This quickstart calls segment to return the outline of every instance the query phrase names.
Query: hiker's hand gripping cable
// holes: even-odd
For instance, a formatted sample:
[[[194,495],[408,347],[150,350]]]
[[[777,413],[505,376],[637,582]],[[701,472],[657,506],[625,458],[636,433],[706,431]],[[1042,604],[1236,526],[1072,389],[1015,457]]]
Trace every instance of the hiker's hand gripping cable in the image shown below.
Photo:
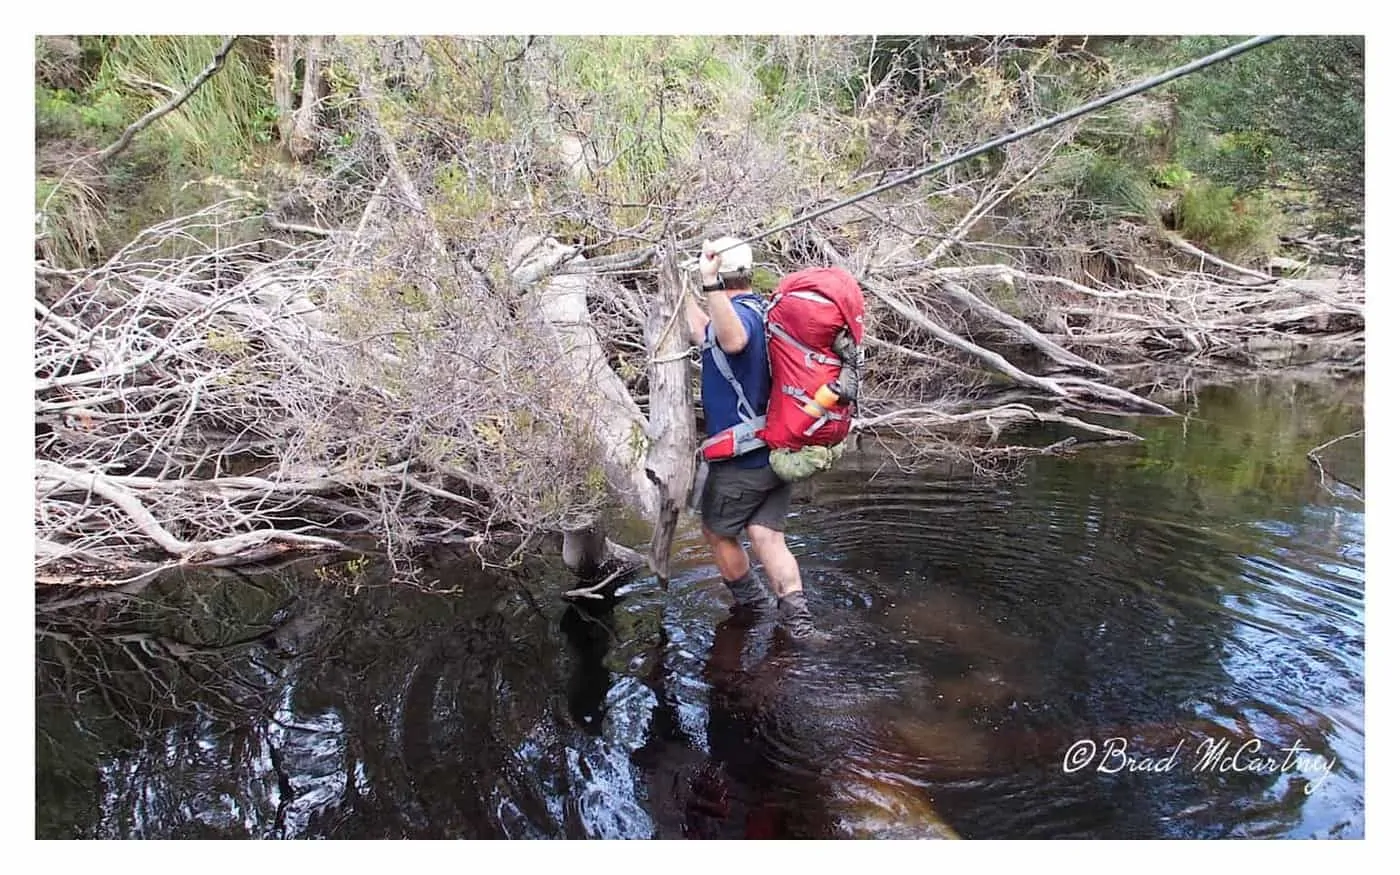
[[[708,316],[693,300],[688,302],[688,311],[692,338],[697,345],[703,343],[705,327],[713,320],[717,344],[726,353],[735,354],[743,350],[748,342],[748,333],[742,321],[735,310],[719,274],[721,259],[708,243],[702,249],[698,262],[701,285],[709,308]]]

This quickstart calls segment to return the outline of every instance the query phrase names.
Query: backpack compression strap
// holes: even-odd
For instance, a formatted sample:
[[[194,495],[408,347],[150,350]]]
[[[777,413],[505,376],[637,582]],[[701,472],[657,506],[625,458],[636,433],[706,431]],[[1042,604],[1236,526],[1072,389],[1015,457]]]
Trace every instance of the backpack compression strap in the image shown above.
[[[721,375],[735,392],[738,400],[738,412],[743,420],[751,421],[759,418],[747,398],[742,386],[735,376],[724,351],[720,348],[714,335],[713,321],[706,328],[706,337],[704,348],[709,350],[713,362]],[[760,304],[747,300],[740,300],[740,304],[763,316],[764,312]],[[765,342],[765,338],[759,338],[759,342]],[[750,342],[755,340],[751,337]]]

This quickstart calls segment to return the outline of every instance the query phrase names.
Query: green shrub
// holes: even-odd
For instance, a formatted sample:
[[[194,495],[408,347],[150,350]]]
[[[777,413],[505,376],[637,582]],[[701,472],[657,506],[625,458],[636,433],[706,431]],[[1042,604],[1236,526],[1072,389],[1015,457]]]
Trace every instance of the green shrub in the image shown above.
[[[1151,182],[1158,187],[1177,190],[1183,189],[1191,182],[1194,177],[1190,170],[1175,162],[1155,165],[1151,170]]]
[[[1248,260],[1267,256],[1277,249],[1282,218],[1277,209],[1261,197],[1240,195],[1232,188],[1198,180],[1187,186],[1180,199],[1178,214],[1180,230],[1188,238],[1212,252],[1228,259]]]

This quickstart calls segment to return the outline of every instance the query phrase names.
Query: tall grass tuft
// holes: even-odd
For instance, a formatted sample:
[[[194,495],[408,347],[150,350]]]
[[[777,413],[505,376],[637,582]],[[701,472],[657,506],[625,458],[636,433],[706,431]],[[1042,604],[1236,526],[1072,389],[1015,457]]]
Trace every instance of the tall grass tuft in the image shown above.
[[[96,188],[76,174],[60,176],[40,175],[36,181],[35,226],[37,255],[53,267],[76,269],[88,264],[94,254],[100,251],[106,218],[106,207]]]
[[[1054,186],[1072,192],[1076,200],[1077,211],[1091,218],[1104,219],[1130,218],[1150,222],[1157,221],[1154,206],[1155,193],[1147,173],[1123,160],[1103,155],[1090,148],[1077,146],[1067,149],[1057,156],[1046,174],[1046,179]]]
[[[162,138],[170,165],[196,168],[220,174],[233,173],[266,135],[273,115],[269,81],[245,46],[230,53],[223,68],[175,112],[167,114],[142,135]],[[212,60],[224,38],[217,36],[127,36],[117,38],[105,57],[97,86],[124,93],[138,104],[141,114],[165,102],[172,95],[158,86],[163,85],[181,92]]]

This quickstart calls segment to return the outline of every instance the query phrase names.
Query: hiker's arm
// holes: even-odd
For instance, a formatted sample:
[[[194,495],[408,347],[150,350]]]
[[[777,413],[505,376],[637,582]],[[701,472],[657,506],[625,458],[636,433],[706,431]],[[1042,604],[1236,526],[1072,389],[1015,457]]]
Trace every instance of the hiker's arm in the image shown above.
[[[740,352],[747,346],[748,332],[739,316],[736,312],[727,292],[723,288],[705,293],[710,318],[713,322],[717,345],[725,352],[732,355]],[[715,285],[719,280],[719,257],[715,252],[702,251],[698,263],[702,288]]]
[[[717,343],[724,352],[732,355],[743,351],[748,342],[748,332],[727,293],[723,290],[707,293],[707,300],[714,325]]]
[[[687,317],[692,343],[698,346],[703,344],[705,329],[710,321],[709,316],[700,308],[695,297],[687,293]]]

